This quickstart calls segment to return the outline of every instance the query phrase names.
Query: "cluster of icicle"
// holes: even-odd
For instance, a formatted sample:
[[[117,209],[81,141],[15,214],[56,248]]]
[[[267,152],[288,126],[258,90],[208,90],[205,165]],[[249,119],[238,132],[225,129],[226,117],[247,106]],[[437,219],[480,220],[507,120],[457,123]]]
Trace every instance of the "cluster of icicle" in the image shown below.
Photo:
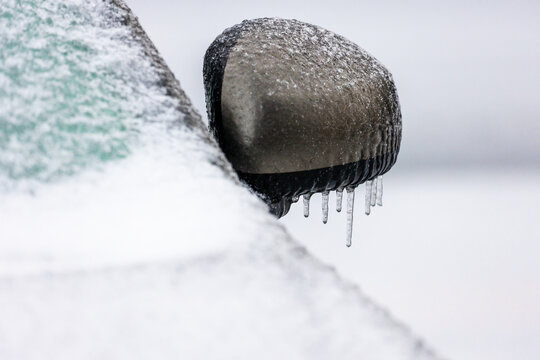
[[[371,207],[374,207],[375,205],[382,206],[383,185],[382,180],[382,175],[372,180],[365,182],[365,214],[369,215],[371,211]],[[352,244],[352,237],[353,215],[355,192],[355,187],[346,187],[347,195],[347,225],[346,244],[349,248]],[[328,207],[329,191],[322,192],[322,220],[325,225],[328,220]],[[313,194],[303,194],[304,217],[309,217],[310,206],[310,199]],[[336,208],[337,212],[341,212],[342,206],[343,188],[341,188],[336,190]],[[293,198],[293,202],[297,202],[299,197]]]

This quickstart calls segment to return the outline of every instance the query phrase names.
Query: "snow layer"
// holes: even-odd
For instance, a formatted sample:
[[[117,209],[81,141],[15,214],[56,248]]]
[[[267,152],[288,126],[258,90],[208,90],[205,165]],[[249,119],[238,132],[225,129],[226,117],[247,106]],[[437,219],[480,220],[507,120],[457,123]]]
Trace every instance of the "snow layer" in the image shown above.
[[[0,359],[119,359],[178,358],[201,359],[221,358],[370,359],[431,359],[435,357],[407,328],[397,323],[362,295],[358,288],[341,280],[333,270],[320,264],[295,243],[256,197],[236,182],[216,147],[193,121],[196,117],[174,79],[162,65],[126,8],[118,2],[72,0],[50,1],[4,1],[0,15],[1,44],[21,47],[0,58],[2,117],[0,160]],[[56,91],[51,84],[65,85],[79,82],[80,88]],[[42,61],[50,65],[34,67]],[[54,111],[58,107],[69,111]]]

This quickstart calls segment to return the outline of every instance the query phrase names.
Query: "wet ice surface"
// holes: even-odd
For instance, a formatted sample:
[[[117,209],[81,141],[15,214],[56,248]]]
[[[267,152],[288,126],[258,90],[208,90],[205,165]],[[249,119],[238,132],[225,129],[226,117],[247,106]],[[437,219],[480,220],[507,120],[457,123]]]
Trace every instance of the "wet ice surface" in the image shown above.
[[[352,245],[352,240],[353,220],[354,201],[355,193],[355,189],[353,188],[347,188],[347,219],[346,242],[346,246],[349,247]]]
[[[540,263],[537,258],[540,251],[540,227],[537,222],[540,211],[540,171],[532,169],[477,170],[473,171],[452,170],[400,174],[398,168],[384,176],[385,188],[385,207],[375,209],[370,216],[355,216],[353,245],[350,249],[342,245],[346,232],[346,215],[334,213],[328,224],[322,225],[318,219],[302,219],[300,207],[293,205],[288,215],[281,220],[289,231],[317,257],[335,266],[341,275],[356,282],[379,302],[387,305],[412,328],[429,335],[429,341],[450,359],[540,359],[540,310]],[[320,196],[312,197],[312,206],[319,206]],[[361,214],[364,202],[357,202],[356,213]]]
[[[365,202],[364,206],[365,210],[364,210],[366,215],[369,215],[371,211],[371,203],[372,185],[372,181],[370,180],[371,181],[366,181],[364,186],[365,188]]]
[[[341,212],[342,207],[343,189],[337,189],[336,192],[336,210],[337,212]]]
[[[377,177],[376,184],[377,189],[376,190],[377,195],[376,196],[376,203],[378,206],[382,206],[383,190],[383,179],[382,174],[381,176]]]
[[[1,360],[50,359],[246,358],[343,359],[433,359],[420,340],[365,297],[360,291],[296,245],[258,199],[217,166],[219,155],[197,130],[180,127],[182,116],[175,108],[175,101],[167,97],[137,45],[129,42],[128,33],[116,22],[105,1],[58,1],[3,2],[0,29],[13,41],[9,59],[2,57],[0,86],[2,107],[0,166],[0,352]],[[24,46],[35,46],[47,50],[38,54],[51,64],[31,60],[36,52]],[[49,47],[49,39],[61,47],[66,43],[65,53]],[[32,70],[41,73],[27,82]],[[55,82],[62,90],[46,88]],[[21,45],[16,39],[30,40]],[[55,113],[56,107],[67,112]]]
[[[303,196],[303,214],[305,218],[309,217],[310,209],[310,199],[312,195],[313,194],[306,194],[304,195]]]
[[[382,206],[382,176],[379,176],[374,179],[364,183],[365,193],[365,214],[369,215],[373,206],[377,205]],[[346,237],[345,243],[348,248],[352,245],[353,229],[353,222],[355,187],[347,187],[347,214]],[[325,191],[321,193],[322,219],[323,224],[328,223],[329,201],[330,191]],[[309,218],[310,206],[310,200],[314,193],[303,195],[303,214],[305,218]],[[338,189],[335,191],[336,201],[336,211],[341,213],[342,205],[343,189]],[[298,201],[298,197],[292,198],[292,203],[296,203]]]
[[[322,198],[322,221],[325,225],[327,223],[328,219],[328,206],[329,196],[329,192],[324,192],[321,194]]]

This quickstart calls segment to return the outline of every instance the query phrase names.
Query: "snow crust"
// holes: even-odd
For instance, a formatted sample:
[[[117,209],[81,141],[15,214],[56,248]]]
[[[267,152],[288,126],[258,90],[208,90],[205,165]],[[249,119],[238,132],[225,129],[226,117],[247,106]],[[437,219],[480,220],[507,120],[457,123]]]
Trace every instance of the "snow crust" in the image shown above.
[[[151,359],[184,358],[195,359],[230,358],[359,359],[431,359],[436,358],[410,331],[364,297],[357,287],[345,282],[331,269],[319,263],[293,241],[261,202],[219,165],[221,155],[196,128],[182,126],[185,115],[178,110],[177,98],[168,97],[150,60],[122,22],[124,10],[109,2],[72,0],[56,1],[6,1],[2,6],[1,20],[2,44],[24,40],[46,52],[24,47],[1,59],[1,98],[0,206],[0,359]],[[51,83],[80,82],[82,87],[57,95],[49,87]],[[57,50],[75,40],[88,51],[73,49]],[[50,61],[50,67],[33,67],[41,61]],[[55,106],[70,108],[68,112],[55,112]],[[63,123],[74,124],[67,132]]]

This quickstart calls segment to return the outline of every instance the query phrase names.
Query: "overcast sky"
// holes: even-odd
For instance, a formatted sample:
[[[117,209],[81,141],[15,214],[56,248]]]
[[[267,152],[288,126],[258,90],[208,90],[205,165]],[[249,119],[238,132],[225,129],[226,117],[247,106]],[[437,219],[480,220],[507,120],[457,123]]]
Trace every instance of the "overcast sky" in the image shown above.
[[[392,72],[396,82],[403,112],[404,134],[398,166],[466,165],[511,165],[540,166],[540,1],[464,1],[460,2],[346,1],[306,1],[276,0],[269,2],[240,1],[146,0],[127,0],[198,110],[206,117],[202,79],[202,60],[207,47],[224,29],[249,18],[266,17],[294,18],[321,26],[340,34],[357,43],[381,61]]]

